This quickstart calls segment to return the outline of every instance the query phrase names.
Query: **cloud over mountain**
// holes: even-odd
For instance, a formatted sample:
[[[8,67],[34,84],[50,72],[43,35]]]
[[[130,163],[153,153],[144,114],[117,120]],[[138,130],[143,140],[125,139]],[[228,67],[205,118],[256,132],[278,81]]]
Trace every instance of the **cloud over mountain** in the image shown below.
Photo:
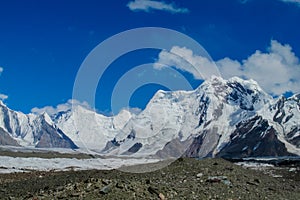
[[[41,114],[46,113],[50,115],[52,115],[56,113],[62,112],[62,111],[64,112],[72,109],[73,106],[79,106],[92,110],[87,102],[81,102],[77,100],[71,99],[66,102],[67,103],[57,105],[56,107],[51,106],[47,106],[42,108],[36,108],[38,107],[32,108],[31,112],[37,114]]]
[[[275,40],[271,40],[271,43],[266,52],[262,52],[258,50],[247,58],[241,62],[233,60],[229,58],[225,58],[216,62],[219,67],[222,74],[224,78],[228,78],[233,76],[237,76],[255,80],[269,93],[273,95],[280,95],[286,92],[292,92],[297,93],[299,92],[300,78],[300,66],[299,59],[292,50],[291,46],[287,44],[282,44]]]
[[[222,76],[226,79],[236,76],[243,78],[256,80],[264,89],[267,93],[274,95],[280,95],[286,92],[291,92],[296,93],[300,92],[300,66],[299,59],[293,51],[291,46],[287,44],[282,44],[276,40],[272,40],[265,53],[259,50],[256,51],[246,59],[242,61],[234,60],[230,58],[226,57],[220,60],[214,62],[200,55],[195,55],[193,51],[184,47],[180,47],[174,46],[169,52],[165,51],[161,51],[158,58],[157,63],[162,63],[190,73],[194,76],[195,79],[207,79],[210,73],[212,74],[216,64]],[[158,65],[154,65],[155,68],[159,68]]]
[[[3,101],[7,99],[9,97],[7,95],[0,93],[0,100]],[[2,69],[4,68],[0,66],[0,75],[1,75],[4,69]]]
[[[149,12],[152,10],[159,10],[168,12],[173,13],[187,13],[190,11],[186,8],[177,7],[173,2],[171,3],[167,3],[163,1],[147,0],[133,0],[135,1],[130,1],[127,5],[130,10],[135,11],[140,11]]]

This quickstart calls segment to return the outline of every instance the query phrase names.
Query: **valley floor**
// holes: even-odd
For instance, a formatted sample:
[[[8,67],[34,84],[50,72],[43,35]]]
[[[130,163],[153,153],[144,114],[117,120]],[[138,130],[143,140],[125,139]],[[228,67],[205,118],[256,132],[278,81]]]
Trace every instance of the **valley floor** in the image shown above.
[[[96,170],[74,171],[75,170],[57,172],[49,171],[37,171],[17,173],[0,174],[0,198],[3,199],[300,199],[300,175],[299,166],[293,166],[276,168],[269,165],[259,166],[259,170],[251,169],[258,166],[248,165],[241,166],[221,159],[207,159],[199,160],[188,158],[180,159],[165,167],[152,172],[140,173],[131,173],[118,170]],[[130,167],[125,170],[133,171],[137,169],[144,168],[153,167],[154,164]]]

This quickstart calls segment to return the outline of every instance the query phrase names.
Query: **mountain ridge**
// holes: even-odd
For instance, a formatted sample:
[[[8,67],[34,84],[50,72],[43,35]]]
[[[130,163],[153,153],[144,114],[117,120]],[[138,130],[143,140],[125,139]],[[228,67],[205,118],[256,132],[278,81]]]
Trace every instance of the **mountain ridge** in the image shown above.
[[[0,106],[0,127],[18,144],[22,146],[74,148],[85,148],[103,154],[108,155],[144,157],[151,156],[163,158],[186,156],[191,157],[207,157],[230,156],[239,157],[300,155],[300,127],[298,123],[300,119],[300,94],[288,98],[282,97],[275,99],[263,91],[254,80],[245,80],[235,77],[225,80],[220,77],[214,77],[206,81],[193,91],[158,91],[149,102],[146,107],[141,113],[137,114],[124,110],[114,117],[107,117],[85,108],[77,105],[71,110],[54,114],[50,116],[46,113],[40,115],[30,114],[26,115],[22,113],[13,111],[8,108],[1,101]]]

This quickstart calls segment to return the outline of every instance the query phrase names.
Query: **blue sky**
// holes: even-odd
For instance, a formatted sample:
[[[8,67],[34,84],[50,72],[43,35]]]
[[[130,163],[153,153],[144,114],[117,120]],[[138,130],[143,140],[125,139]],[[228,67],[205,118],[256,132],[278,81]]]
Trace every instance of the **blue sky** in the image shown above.
[[[20,1],[1,1],[0,24],[0,96],[10,108],[28,113],[35,107],[42,108],[46,106],[55,109],[56,105],[69,105],[76,75],[83,61],[93,48],[106,39],[123,31],[141,27],[162,27],[172,29],[188,35],[202,45],[219,67],[225,78],[235,75],[243,77],[256,79],[265,90],[275,96],[288,91],[298,92],[299,77],[300,35],[299,23],[300,19],[300,0],[191,0],[187,1],[179,0],[152,1],[148,0],[126,0],[104,1],[92,0],[80,1],[62,0],[40,1],[34,0]],[[202,81],[180,63],[170,61],[171,57],[158,50],[145,50],[134,51],[121,57],[112,64],[102,78],[97,91],[95,104],[98,112],[111,113],[110,97],[114,86],[123,74],[135,66],[145,63],[163,60],[175,66],[190,82],[193,88],[197,87]],[[133,95],[129,106],[143,108],[157,89],[167,89],[155,84],[143,86]],[[182,47],[174,47],[173,53],[178,53],[195,65],[200,64],[197,55]],[[273,82],[265,80],[262,74],[271,78]],[[41,110],[35,109],[39,113]]]

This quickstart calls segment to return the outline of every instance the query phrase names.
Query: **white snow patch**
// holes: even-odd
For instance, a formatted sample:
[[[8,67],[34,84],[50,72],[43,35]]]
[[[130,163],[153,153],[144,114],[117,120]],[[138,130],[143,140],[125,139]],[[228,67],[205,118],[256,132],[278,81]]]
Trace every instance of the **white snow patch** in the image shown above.
[[[135,158],[124,158],[126,159],[118,158],[104,158],[86,159],[64,158],[58,158],[48,159],[31,157],[31,158],[12,157],[4,156],[0,156],[0,173],[7,173],[33,171],[31,170],[38,171],[48,171],[52,170],[57,171],[66,171],[71,169],[78,170],[89,170],[93,169],[104,170],[116,169],[122,166],[130,166],[140,164],[151,163],[158,162],[158,159]]]
[[[251,162],[238,162],[234,164],[247,168],[256,169],[258,169],[270,167],[274,167],[274,165],[265,163]]]

